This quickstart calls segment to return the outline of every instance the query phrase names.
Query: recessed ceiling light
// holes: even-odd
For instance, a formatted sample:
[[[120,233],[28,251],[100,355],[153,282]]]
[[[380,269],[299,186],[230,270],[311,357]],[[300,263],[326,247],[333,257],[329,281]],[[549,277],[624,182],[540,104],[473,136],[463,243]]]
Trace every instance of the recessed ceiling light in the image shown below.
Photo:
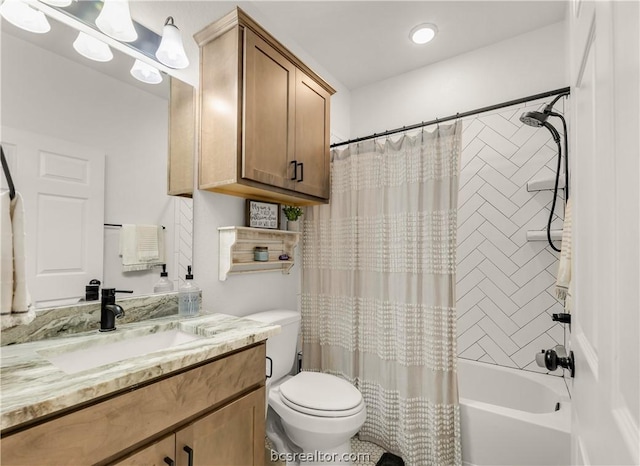
[[[437,27],[433,24],[420,24],[412,29],[410,33],[410,37],[412,41],[416,44],[424,44],[430,42],[436,36],[437,32]]]

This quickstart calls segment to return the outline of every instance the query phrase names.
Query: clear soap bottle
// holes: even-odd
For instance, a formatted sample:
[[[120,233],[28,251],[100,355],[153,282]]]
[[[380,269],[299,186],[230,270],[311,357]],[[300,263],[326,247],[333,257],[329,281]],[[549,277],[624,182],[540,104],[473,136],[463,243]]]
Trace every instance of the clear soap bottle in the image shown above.
[[[193,280],[193,276],[191,272],[191,266],[188,266],[188,272],[185,278],[185,282],[179,289],[179,294],[178,298],[179,302],[179,315],[183,317],[189,317],[198,315],[199,311],[199,304],[200,290]]]
[[[166,264],[162,264],[163,270],[160,275],[160,280],[154,285],[153,292],[156,293],[160,293],[169,292],[173,291],[174,287],[173,283],[168,278],[168,274],[166,271]]]

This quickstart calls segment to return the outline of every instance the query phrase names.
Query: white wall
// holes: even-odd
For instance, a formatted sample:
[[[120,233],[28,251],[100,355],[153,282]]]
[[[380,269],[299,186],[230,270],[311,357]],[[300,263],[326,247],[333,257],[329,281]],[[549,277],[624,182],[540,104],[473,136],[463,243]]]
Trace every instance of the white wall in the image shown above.
[[[224,282],[218,281],[218,235],[217,228],[221,226],[244,225],[245,199],[197,190],[194,195],[194,279],[202,287],[203,309],[207,312],[219,312],[236,315],[244,315],[254,312],[277,308],[299,310],[301,254],[298,246],[296,257],[296,264],[289,275],[274,272],[231,276]],[[331,99],[331,126],[332,140],[348,139],[350,132],[349,125],[350,91],[334,78],[300,47],[284,35],[276,25],[270,23],[257,8],[251,5],[243,5],[245,11],[338,91]]]
[[[423,68],[351,91],[351,138],[359,137],[483,107],[563,87],[568,86],[568,68],[566,58],[565,23],[560,22]]]
[[[168,109],[167,101],[10,35],[2,33],[2,125],[22,129],[97,148],[106,153],[105,208],[105,223],[122,223],[162,224],[172,227],[174,223],[174,199],[166,195],[166,176]],[[105,228],[104,277],[100,277],[105,285],[122,289],[132,289],[138,294],[151,294],[153,285],[159,278],[159,271],[147,271],[122,274],[118,252],[119,228]],[[174,259],[174,233],[166,234],[169,270]]]

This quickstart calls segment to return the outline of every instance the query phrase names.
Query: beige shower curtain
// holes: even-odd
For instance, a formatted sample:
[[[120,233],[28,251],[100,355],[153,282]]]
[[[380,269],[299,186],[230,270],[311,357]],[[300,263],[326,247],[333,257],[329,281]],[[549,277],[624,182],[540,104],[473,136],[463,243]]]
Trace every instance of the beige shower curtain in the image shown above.
[[[403,458],[407,465],[438,465],[461,464],[460,427],[456,372],[456,331],[455,288],[457,200],[461,133],[461,122],[403,138],[396,142],[387,139],[354,144],[332,154],[332,191],[330,204],[308,208],[304,224],[302,311],[304,369],[327,372],[348,379],[362,392],[367,408],[367,420],[360,432],[360,439],[372,441]]]

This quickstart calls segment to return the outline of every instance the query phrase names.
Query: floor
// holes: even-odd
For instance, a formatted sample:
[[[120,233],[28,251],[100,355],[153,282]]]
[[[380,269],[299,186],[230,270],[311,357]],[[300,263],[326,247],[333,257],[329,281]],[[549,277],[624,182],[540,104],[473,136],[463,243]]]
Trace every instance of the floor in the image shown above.
[[[358,440],[355,436],[351,440],[352,455],[353,455],[360,460],[351,464],[354,466],[375,466],[381,456],[385,452],[382,448],[375,444],[368,442]],[[285,466],[284,462],[277,461],[273,462],[270,457],[270,452],[271,446],[269,440],[265,438],[265,464],[268,466]]]

